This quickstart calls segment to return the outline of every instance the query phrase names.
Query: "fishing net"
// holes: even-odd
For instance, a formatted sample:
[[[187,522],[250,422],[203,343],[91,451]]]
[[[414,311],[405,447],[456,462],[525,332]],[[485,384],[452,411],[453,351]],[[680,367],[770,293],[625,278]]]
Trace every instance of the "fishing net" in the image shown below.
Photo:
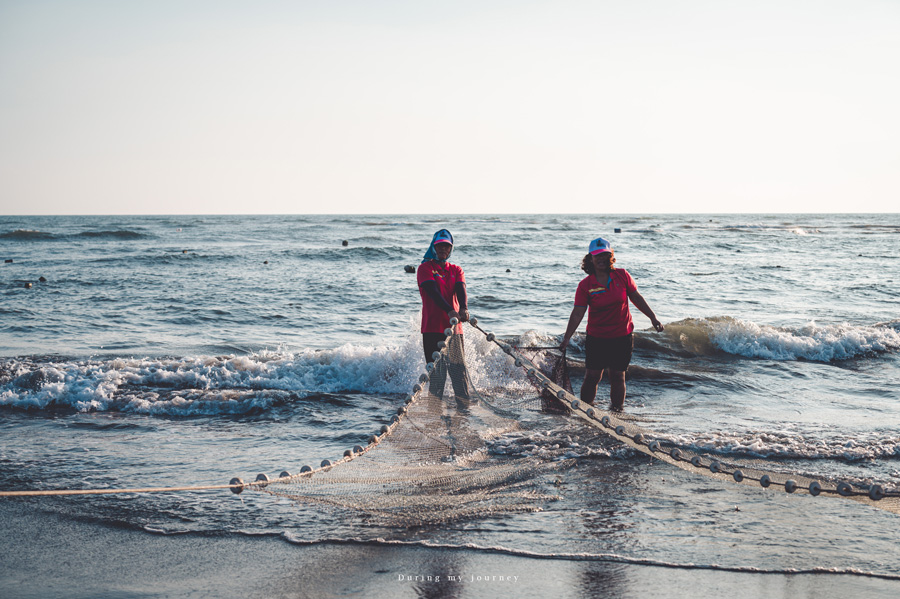
[[[573,466],[573,460],[539,456],[513,457],[492,453],[491,447],[501,436],[546,425],[546,421],[565,413],[602,432],[610,443],[617,442],[683,470],[729,483],[825,497],[842,497],[900,514],[900,488],[866,479],[832,480],[779,471],[763,460],[724,459],[682,446],[635,423],[625,414],[585,405],[573,394],[565,356],[545,348],[515,348],[483,330],[474,318],[464,336],[447,333],[447,338],[399,411],[367,444],[348,449],[338,462],[325,461],[317,468],[305,465],[299,474],[284,472],[274,481],[262,475],[253,483],[232,480],[235,493],[247,488],[298,501],[356,510],[389,525],[410,526],[481,517],[498,513],[539,510],[554,499],[552,475]]]

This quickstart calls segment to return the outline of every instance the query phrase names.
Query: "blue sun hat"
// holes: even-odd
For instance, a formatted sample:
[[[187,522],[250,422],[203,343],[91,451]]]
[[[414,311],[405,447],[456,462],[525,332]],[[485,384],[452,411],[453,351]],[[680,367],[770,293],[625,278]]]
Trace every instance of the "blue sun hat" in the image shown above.
[[[606,240],[598,237],[591,242],[589,248],[589,252],[591,255],[595,255],[606,252],[611,252],[612,250],[610,243]]]
[[[453,238],[451,233],[445,229],[441,229],[434,234],[432,241],[422,261],[423,263],[430,260],[434,260],[443,263],[447,260],[443,261],[439,260],[433,246],[438,243],[448,243],[453,245]]]

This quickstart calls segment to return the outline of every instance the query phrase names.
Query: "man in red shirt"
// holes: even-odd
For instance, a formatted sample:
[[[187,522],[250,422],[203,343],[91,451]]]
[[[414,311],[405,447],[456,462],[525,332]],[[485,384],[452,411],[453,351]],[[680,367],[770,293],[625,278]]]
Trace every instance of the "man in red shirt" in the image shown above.
[[[455,394],[462,399],[469,399],[468,377],[465,371],[462,330],[462,322],[469,320],[465,278],[462,268],[447,261],[453,249],[453,238],[448,230],[442,229],[434,234],[433,239],[417,271],[417,278],[422,304],[422,318],[421,329],[426,362],[431,363],[434,359],[431,355],[438,350],[438,342],[445,340],[445,330],[451,327],[450,318],[456,318],[460,321],[453,328],[449,349],[451,378]],[[438,396],[442,395],[446,374],[443,369],[437,367],[431,376],[430,393]]]
[[[626,393],[625,374],[632,357],[634,326],[628,304],[629,300],[650,319],[653,327],[659,332],[665,329],[638,291],[634,280],[626,270],[614,268],[615,258],[610,243],[601,237],[590,242],[589,253],[582,259],[582,269],[589,275],[580,282],[576,291],[575,302],[560,349],[564,353],[572,336],[582,321],[585,312],[589,309],[587,332],[585,343],[585,378],[581,390],[581,400],[593,406],[598,384],[605,370],[609,370],[610,396],[613,409],[622,410]]]

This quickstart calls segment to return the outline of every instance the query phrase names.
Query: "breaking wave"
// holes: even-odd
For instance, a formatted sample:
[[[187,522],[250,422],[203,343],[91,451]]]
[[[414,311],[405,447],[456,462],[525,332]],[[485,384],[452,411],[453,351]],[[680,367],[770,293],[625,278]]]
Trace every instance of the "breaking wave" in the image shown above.
[[[682,349],[698,355],[710,355],[721,352],[747,357],[786,361],[802,359],[823,362],[839,361],[886,352],[900,350],[900,334],[895,323],[883,323],[870,326],[856,326],[847,324],[819,326],[813,323],[797,328],[761,325],[748,321],[725,316],[708,318],[687,319],[666,325],[665,336],[676,343],[676,349]]]
[[[349,344],[330,350],[305,350],[295,353],[265,351],[243,356],[201,356],[172,359],[158,358],[121,358],[103,361],[70,361],[63,359],[37,360],[18,358],[0,360],[0,407],[27,410],[62,409],[82,412],[115,411],[154,415],[183,416],[254,413],[301,398],[327,393],[399,394],[411,388],[421,367],[421,348],[412,341],[400,346],[362,346]]]

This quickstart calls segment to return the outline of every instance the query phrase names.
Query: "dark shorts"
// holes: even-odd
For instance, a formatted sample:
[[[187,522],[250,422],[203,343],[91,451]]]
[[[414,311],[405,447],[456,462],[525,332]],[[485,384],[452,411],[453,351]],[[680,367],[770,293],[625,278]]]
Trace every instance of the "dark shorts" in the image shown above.
[[[585,368],[593,370],[610,370],[624,372],[630,363],[632,355],[634,338],[633,333],[621,337],[613,338],[600,338],[587,335],[585,343]]]
[[[430,363],[434,361],[432,354],[436,351],[440,351],[438,347],[438,342],[446,340],[446,336],[442,333],[422,333],[423,339],[423,344],[426,361],[426,363]]]

